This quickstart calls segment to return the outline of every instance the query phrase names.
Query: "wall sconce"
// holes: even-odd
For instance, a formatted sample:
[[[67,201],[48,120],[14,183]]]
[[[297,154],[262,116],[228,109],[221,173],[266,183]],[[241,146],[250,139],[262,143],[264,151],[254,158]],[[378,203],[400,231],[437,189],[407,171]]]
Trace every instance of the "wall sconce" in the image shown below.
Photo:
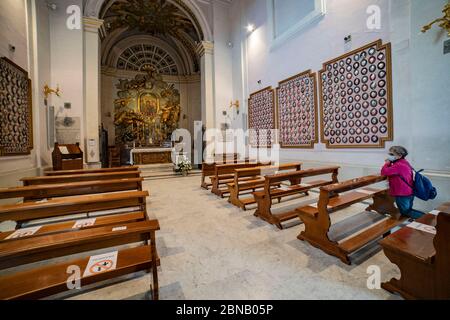
[[[255,30],[255,26],[252,24],[248,24],[246,28],[249,33],[251,33]]]
[[[237,111],[237,114],[239,114],[239,110],[240,104],[239,100],[236,100],[236,102],[231,101],[230,105],[230,109],[231,108],[235,107]]]
[[[449,3],[444,6],[444,7],[442,11],[444,14],[444,16],[433,21],[427,25],[422,28],[422,33],[424,33],[431,29],[431,27],[435,24],[439,23],[439,26],[447,31],[448,36],[450,36],[450,3]]]
[[[45,100],[47,100],[49,95],[54,94],[59,97],[60,97],[60,91],[59,86],[58,84],[56,89],[54,89],[50,88],[47,84],[46,86],[45,84],[43,92],[45,97]]]

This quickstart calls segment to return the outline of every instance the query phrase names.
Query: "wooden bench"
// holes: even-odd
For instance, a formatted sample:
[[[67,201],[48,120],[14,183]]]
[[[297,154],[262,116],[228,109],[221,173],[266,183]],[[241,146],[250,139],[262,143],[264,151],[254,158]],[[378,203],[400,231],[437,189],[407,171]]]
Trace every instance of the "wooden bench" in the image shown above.
[[[30,185],[22,187],[0,188],[0,199],[17,198],[23,198],[24,201],[34,201],[46,198],[53,198],[89,194],[98,194],[103,193],[136,190],[141,191],[143,178],[130,178],[128,179],[118,179],[94,181],[89,181],[66,183],[60,183],[40,185]]]
[[[44,235],[33,237],[0,241],[0,269],[6,269],[25,265],[36,262],[42,262],[52,258],[63,257],[75,254],[82,254],[83,256],[61,263],[49,263],[43,266],[37,267],[0,277],[0,300],[21,299],[37,299],[67,291],[69,274],[67,272],[69,266],[78,266],[80,270],[80,284],[84,286],[98,282],[141,271],[152,272],[153,279],[151,289],[153,299],[159,299],[159,293],[157,267],[159,260],[157,254],[155,240],[155,231],[159,229],[159,224],[157,220],[151,220],[110,226],[106,226],[83,230]],[[110,247],[112,252],[117,251],[117,262],[116,267],[99,273],[95,272],[85,276],[84,272],[88,265],[89,257],[86,253],[93,250],[105,249]],[[145,243],[135,247],[117,248],[118,246],[144,242]]]
[[[34,185],[49,184],[56,184],[76,182],[104,180],[121,179],[140,178],[140,170],[135,170],[133,171],[116,172],[104,173],[98,173],[80,174],[72,175],[52,176],[48,176],[26,177],[21,179],[24,186]]]
[[[139,166],[126,166],[122,167],[106,168],[88,169],[68,170],[58,170],[56,171],[52,170],[44,171],[44,175],[47,176],[71,175],[81,174],[100,173],[120,172],[129,171],[135,171],[139,170]]]
[[[446,203],[438,208],[434,211],[416,220],[416,222],[428,227],[433,231],[433,226],[435,234],[425,231],[419,230],[406,226],[388,236],[380,242],[385,254],[391,262],[399,267],[401,274],[400,279],[393,278],[389,281],[382,284],[382,288],[390,292],[399,294],[406,299],[450,299],[450,203]]]
[[[229,192],[227,184],[234,181],[234,173],[236,169],[252,168],[267,165],[267,164],[256,162],[249,163],[244,163],[230,164],[216,165],[214,169],[214,175],[210,177],[212,185],[212,189],[211,192],[223,198],[225,194],[228,194]],[[250,180],[254,177],[247,177],[242,180]],[[225,186],[225,188],[221,188],[221,186]]]
[[[388,195],[388,189],[376,189],[370,188],[360,189],[386,180],[386,177],[378,176],[368,176],[326,186],[320,188],[320,196],[317,205],[310,205],[301,207],[296,209],[305,226],[305,230],[300,233],[298,239],[307,241],[312,245],[321,249],[325,252],[340,258],[345,264],[351,264],[349,255],[360,249],[380,236],[384,236],[389,233],[391,229],[402,223],[405,219],[400,214],[394,204],[394,199]],[[329,239],[329,231],[331,223],[329,214],[369,199],[373,199],[373,204],[367,207],[365,211],[374,211],[384,215],[391,216],[377,222],[362,232],[354,234],[340,242]]]
[[[278,166],[264,166],[252,168],[238,169],[234,169],[234,175],[233,182],[227,184],[228,187],[229,197],[228,201],[234,205],[246,211],[246,206],[252,204],[257,202],[251,193],[249,197],[242,198],[240,196],[245,192],[251,190],[254,192],[258,189],[264,188],[265,179],[263,178],[267,175],[273,174],[282,171],[292,170],[297,171],[301,171],[301,163],[289,163],[285,164],[281,164]],[[280,185],[280,182],[276,182],[270,186],[275,187]]]
[[[265,176],[264,189],[253,193],[254,198],[258,206],[254,214],[254,215],[266,221],[271,224],[276,225],[279,229],[283,229],[282,223],[294,219],[298,219],[298,212],[295,210],[290,210],[282,212],[273,215],[271,208],[274,199],[278,199],[278,203],[283,198],[304,193],[307,196],[309,190],[330,184],[339,182],[337,178],[339,167],[335,166],[333,167],[313,168],[294,172],[282,173]],[[302,179],[304,178],[323,175],[331,173],[331,179],[327,180],[318,180],[310,181],[307,183],[302,183]],[[279,188],[274,188],[271,186],[287,181],[291,182],[289,186],[283,186]]]
[[[16,221],[18,229],[25,222],[39,219],[61,217],[83,213],[89,216],[96,212],[101,211],[110,210],[113,212],[127,212],[128,208],[137,208],[132,210],[146,212],[146,198],[148,195],[148,191],[132,191],[125,192],[106,194],[74,196],[69,198],[57,198],[42,202],[28,202],[17,204],[11,204],[0,206],[0,222],[7,221]]]
[[[202,188],[208,190],[212,185],[212,183],[207,181],[207,179],[214,175],[216,165],[228,164],[233,163],[235,164],[240,163],[248,163],[250,160],[247,158],[242,160],[242,161],[238,159],[238,155],[236,153],[232,158],[228,157],[218,158],[216,157],[214,162],[212,163],[203,162],[202,165],[201,187]],[[218,162],[220,161],[218,160],[224,160],[222,161]]]

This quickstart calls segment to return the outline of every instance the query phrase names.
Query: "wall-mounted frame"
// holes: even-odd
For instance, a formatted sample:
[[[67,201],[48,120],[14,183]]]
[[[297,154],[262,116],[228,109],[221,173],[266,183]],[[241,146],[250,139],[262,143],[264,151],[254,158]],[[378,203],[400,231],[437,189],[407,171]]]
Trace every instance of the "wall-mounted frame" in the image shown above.
[[[361,47],[323,64],[323,68],[319,73],[319,96],[321,108],[321,141],[326,144],[326,148],[384,148],[385,142],[393,140],[392,74],[391,43],[383,44],[381,39]]]
[[[275,141],[275,125],[276,121],[275,110],[275,92],[270,86],[261,90],[251,94],[248,100],[248,118],[249,144],[255,148],[271,148]]]
[[[291,27],[286,30],[282,32],[277,32],[276,5],[276,0],[266,0],[267,9],[268,15],[268,21],[269,31],[271,42],[271,50],[274,50],[279,47],[284,43],[295,37],[300,32],[310,25],[322,18],[326,13],[326,0],[312,0],[314,7],[310,12],[300,19],[296,19],[296,21]]]
[[[28,72],[3,56],[0,60],[0,156],[6,156],[29,155],[33,147],[33,139],[32,100],[31,81],[28,76]]]
[[[318,118],[318,109],[317,86],[316,73],[312,73],[310,69],[306,71],[280,82],[276,91],[277,103],[277,126],[279,134],[278,138],[281,148],[303,148],[310,149],[314,148],[315,143],[319,143]]]

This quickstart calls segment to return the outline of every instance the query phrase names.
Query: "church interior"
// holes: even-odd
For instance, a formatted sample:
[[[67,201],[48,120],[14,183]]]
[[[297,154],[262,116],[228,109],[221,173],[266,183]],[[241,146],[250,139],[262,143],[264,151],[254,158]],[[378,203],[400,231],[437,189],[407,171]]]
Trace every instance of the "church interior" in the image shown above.
[[[450,300],[450,2],[446,0],[15,0],[1,0],[0,11],[0,300],[442,300]]]

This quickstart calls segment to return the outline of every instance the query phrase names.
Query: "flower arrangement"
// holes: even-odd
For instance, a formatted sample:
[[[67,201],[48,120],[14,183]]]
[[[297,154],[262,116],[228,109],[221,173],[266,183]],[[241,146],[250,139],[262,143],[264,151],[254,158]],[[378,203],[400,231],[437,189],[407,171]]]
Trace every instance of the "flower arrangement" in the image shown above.
[[[190,160],[186,158],[188,157],[182,156],[180,156],[177,160],[176,168],[175,170],[176,172],[180,172],[184,175],[187,175],[190,170],[192,170],[192,166]]]

